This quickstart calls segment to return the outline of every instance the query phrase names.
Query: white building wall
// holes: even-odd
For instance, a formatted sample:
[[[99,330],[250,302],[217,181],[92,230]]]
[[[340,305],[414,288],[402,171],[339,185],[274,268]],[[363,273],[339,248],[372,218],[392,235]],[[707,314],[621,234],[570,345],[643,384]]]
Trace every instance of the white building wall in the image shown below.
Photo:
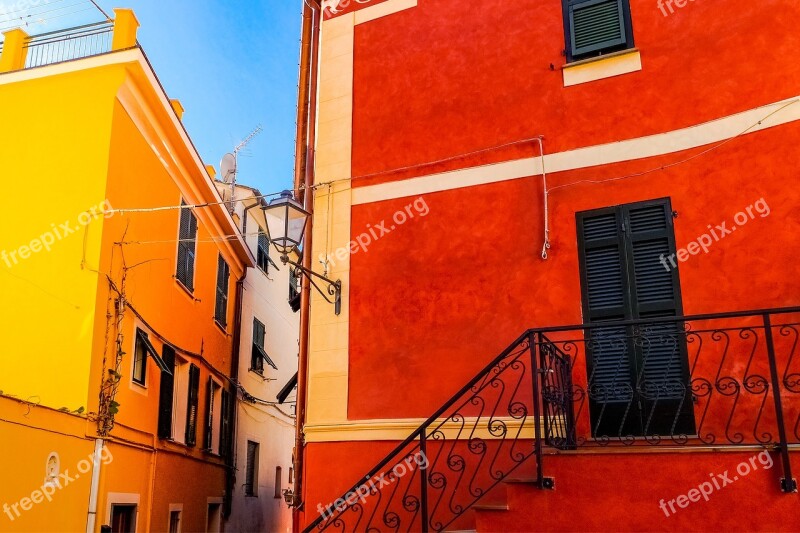
[[[231,517],[226,521],[225,532],[288,532],[292,530],[292,512],[284,500],[282,491],[294,488],[289,479],[291,469],[295,432],[294,408],[296,395],[293,390],[284,405],[270,405],[245,401],[241,392],[238,396],[236,419],[236,482],[233,495]],[[274,404],[278,393],[297,371],[298,353],[299,312],[294,314],[289,304],[289,268],[280,262],[279,254],[271,247],[270,256],[278,268],[270,264],[266,274],[259,268],[248,270],[243,289],[239,381],[246,391],[255,398]],[[265,350],[277,367],[277,371],[264,362],[263,377],[251,369],[254,317],[266,326]],[[245,496],[245,484],[248,440],[259,443],[257,496]],[[255,257],[257,255],[258,229],[263,220],[260,208],[256,206],[247,213],[246,240]],[[237,186],[237,208],[241,230],[245,207],[254,203],[252,190]],[[276,467],[281,468],[280,483],[276,491]]]

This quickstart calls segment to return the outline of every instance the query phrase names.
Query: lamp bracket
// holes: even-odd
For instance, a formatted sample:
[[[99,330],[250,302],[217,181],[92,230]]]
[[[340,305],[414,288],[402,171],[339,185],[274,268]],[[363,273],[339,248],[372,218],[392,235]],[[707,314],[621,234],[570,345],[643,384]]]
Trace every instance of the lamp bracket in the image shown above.
[[[304,267],[300,264],[290,260],[287,255],[280,258],[284,264],[289,264],[293,266],[295,270],[301,272],[308,280],[311,284],[324,299],[335,306],[335,314],[338,316],[341,312],[341,291],[342,285],[340,280],[334,281],[324,276]],[[319,280],[323,281],[326,286],[324,291],[315,281],[314,278],[318,278]]]

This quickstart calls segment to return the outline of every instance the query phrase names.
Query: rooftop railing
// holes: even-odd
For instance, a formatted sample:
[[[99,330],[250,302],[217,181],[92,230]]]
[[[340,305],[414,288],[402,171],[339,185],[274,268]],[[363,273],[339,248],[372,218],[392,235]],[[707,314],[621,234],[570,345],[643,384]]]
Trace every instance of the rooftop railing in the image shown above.
[[[99,55],[112,51],[112,45],[114,26],[113,22],[102,22],[31,36],[22,46],[27,50],[25,68],[31,68]]]
[[[111,52],[129,49],[137,46],[137,31],[139,24],[132,10],[126,9],[115,9],[116,19],[30,36],[20,28],[4,32],[5,42],[0,44],[0,74],[96,56]]]

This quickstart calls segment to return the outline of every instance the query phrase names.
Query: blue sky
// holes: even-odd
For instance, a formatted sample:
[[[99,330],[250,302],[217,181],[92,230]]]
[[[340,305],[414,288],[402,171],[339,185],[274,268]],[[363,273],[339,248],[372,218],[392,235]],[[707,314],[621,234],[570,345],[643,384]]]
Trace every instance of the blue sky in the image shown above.
[[[302,0],[126,0],[118,5],[112,0],[99,0],[98,5],[111,14],[114,7],[132,7],[140,21],[139,40],[170,97],[180,99],[186,109],[184,123],[205,162],[218,168],[220,159],[260,124],[264,128],[239,158],[239,182],[269,193],[291,187],[293,177],[297,79]],[[26,31],[31,35],[104,19],[88,0],[0,0],[0,30],[27,22]]]

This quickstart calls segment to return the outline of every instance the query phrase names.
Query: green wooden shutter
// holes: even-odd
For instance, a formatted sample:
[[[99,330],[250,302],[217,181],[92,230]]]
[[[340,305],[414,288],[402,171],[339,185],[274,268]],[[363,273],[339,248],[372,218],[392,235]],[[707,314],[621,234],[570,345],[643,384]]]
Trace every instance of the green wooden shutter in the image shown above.
[[[160,378],[159,404],[158,435],[161,439],[172,439],[172,425],[173,405],[175,362],[175,351],[169,346],[165,344],[163,348],[162,358],[170,373],[162,372]]]
[[[627,326],[594,327],[587,332],[587,363],[589,374],[590,407],[594,435],[617,435],[688,434],[694,431],[687,353],[680,322]],[[594,324],[606,322],[682,316],[678,270],[665,268],[662,257],[668,258],[675,250],[671,205],[667,198],[578,214],[578,224],[585,321]]]
[[[623,2],[629,0],[584,0],[582,1],[571,1],[568,10],[571,45],[571,53],[573,57],[600,51],[627,43]]]
[[[258,460],[259,444],[248,440],[247,447],[247,451],[245,477],[245,496],[255,496],[258,479],[257,480]]]
[[[224,457],[228,457],[230,452],[231,433],[231,412],[232,408],[231,401],[231,394],[227,389],[223,388],[221,395],[221,403],[220,407],[221,411],[220,424],[220,455]]]
[[[607,208],[578,218],[578,228],[581,244],[581,254],[585,300],[585,312],[584,321],[592,323],[624,320],[630,318],[630,302],[627,290],[625,263],[625,252],[621,217],[617,208]],[[604,403],[613,402],[629,403],[633,395],[631,384],[633,369],[624,327],[595,328],[589,332],[589,358],[590,382],[595,398]]]
[[[215,385],[213,379],[209,376],[206,389],[207,389],[206,408],[206,420],[204,438],[204,450],[210,450],[213,448],[213,414],[215,406],[214,405],[214,389]]]
[[[264,359],[261,355],[261,352],[264,351],[265,332],[265,325],[256,319],[254,319],[253,326],[253,343],[251,355],[251,369],[252,369],[258,372],[263,372],[264,364]]]
[[[627,223],[631,269],[630,282],[634,317],[642,319],[680,316],[679,285],[677,269],[666,269],[660,257],[669,257],[674,247],[673,243],[672,214],[667,203],[657,203],[623,207]],[[685,372],[681,350],[682,339],[676,323],[646,325],[638,364],[637,385],[646,395],[656,397],[662,400],[678,400],[684,396]]]
[[[192,364],[190,368],[189,377],[189,384],[185,441],[187,446],[191,447],[196,445],[197,422],[198,416],[199,392],[200,371],[198,367]]]
[[[197,227],[197,220],[190,208],[183,207],[180,212],[180,222],[178,252],[177,277],[181,282],[185,286],[190,290],[194,290],[194,278],[195,258]],[[187,205],[182,201],[182,206]]]
[[[228,264],[224,260],[221,254],[218,259],[218,266],[216,292],[215,309],[215,319],[221,326],[227,326],[228,293],[230,272]]]
[[[257,253],[257,263],[259,268],[266,273],[268,272],[269,258],[269,240],[263,230],[259,230]]]

